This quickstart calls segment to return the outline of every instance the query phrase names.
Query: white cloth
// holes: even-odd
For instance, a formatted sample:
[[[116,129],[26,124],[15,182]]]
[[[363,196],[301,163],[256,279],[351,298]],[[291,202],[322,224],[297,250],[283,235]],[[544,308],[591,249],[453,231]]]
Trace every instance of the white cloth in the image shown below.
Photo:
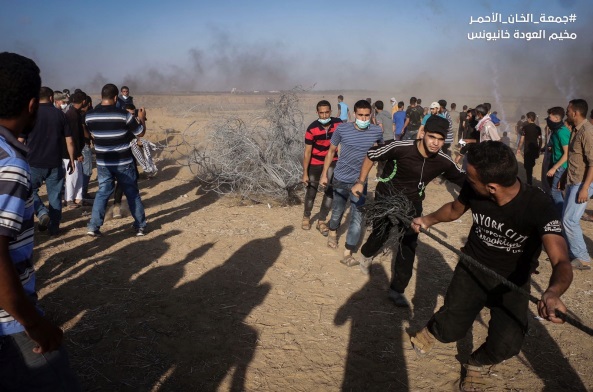
[[[83,174],[82,163],[76,160],[75,165],[74,171],[72,174],[68,174],[67,168],[69,163],[69,159],[63,159],[63,165],[65,170],[64,189],[65,187],[64,198],[65,202],[70,202],[83,199],[82,193],[83,179]]]

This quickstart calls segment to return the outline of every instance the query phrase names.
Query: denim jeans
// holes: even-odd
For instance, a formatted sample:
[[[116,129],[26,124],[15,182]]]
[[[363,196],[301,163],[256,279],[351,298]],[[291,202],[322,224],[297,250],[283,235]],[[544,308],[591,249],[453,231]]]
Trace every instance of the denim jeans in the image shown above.
[[[48,227],[50,234],[58,234],[62,211],[62,190],[64,182],[64,168],[60,165],[59,167],[51,168],[43,168],[31,167],[31,178],[34,201],[34,209],[38,218],[49,213],[50,223]],[[38,194],[39,189],[45,180],[49,205],[48,209],[44,204]]]
[[[92,173],[92,152],[90,146],[85,145],[82,150],[83,161],[82,165],[83,173],[83,186],[82,184],[83,197],[86,197],[88,194],[88,186]]]
[[[97,166],[99,188],[94,201],[91,219],[87,227],[89,231],[94,231],[99,229],[103,224],[109,197],[113,193],[115,185],[115,179],[120,184],[127,199],[130,211],[134,219],[134,228],[144,228],[146,225],[146,221],[144,209],[140,196],[137,184],[137,178],[135,165],[131,162],[130,164],[119,166]]]
[[[580,224],[580,220],[586,209],[587,203],[577,203],[577,196],[582,184],[573,184],[566,187],[562,219],[563,225],[571,259],[579,259],[586,262],[590,262],[590,257],[583,237],[583,233]],[[593,183],[588,190],[589,199],[593,193]]]
[[[562,215],[564,202],[564,198],[562,190],[558,189],[558,184],[562,176],[566,169],[567,168],[561,167],[556,170],[556,171],[552,179],[551,188],[550,192],[555,206],[557,210],[561,217]]]
[[[67,353],[63,346],[54,351],[42,354],[37,354],[32,351],[37,345],[34,341],[29,338],[25,332],[20,332],[12,335],[0,336],[0,390],[5,391],[81,391],[80,386],[70,366]]]
[[[357,207],[364,205],[367,189],[365,184],[363,195],[359,197],[355,196],[351,193],[351,187],[355,184],[341,182],[335,179],[331,182],[334,189],[334,194],[331,217],[329,221],[329,229],[334,231],[339,228],[348,200],[350,200],[350,221],[347,234],[345,248],[354,252],[359,241],[362,230],[362,214]]]

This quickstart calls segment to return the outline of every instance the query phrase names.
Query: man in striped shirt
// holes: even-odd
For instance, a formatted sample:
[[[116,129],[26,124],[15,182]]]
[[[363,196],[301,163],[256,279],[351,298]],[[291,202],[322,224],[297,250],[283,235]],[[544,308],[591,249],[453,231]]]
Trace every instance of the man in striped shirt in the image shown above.
[[[0,364],[0,390],[15,390],[24,391],[51,390],[76,391],[80,389],[69,366],[67,355],[62,345],[63,331],[43,317],[41,311],[36,307],[35,272],[32,261],[33,245],[33,202],[30,169],[26,159],[28,148],[17,140],[18,135],[28,131],[34,124],[39,104],[39,96],[41,85],[40,70],[32,60],[13,53],[0,53]]]
[[[318,119],[311,123],[307,129],[305,135],[305,146],[303,164],[303,173],[302,182],[307,186],[306,190],[304,206],[304,213],[302,223],[302,229],[309,230],[311,226],[310,219],[312,210],[324,164],[325,157],[330,147],[330,141],[335,130],[342,122],[339,118],[331,117],[331,104],[326,100],[321,100],[317,105],[317,109]],[[324,194],[317,224],[317,228],[324,236],[328,236],[328,228],[325,221],[333,200],[333,189],[331,186],[326,188]],[[335,157],[330,165],[328,172],[328,178],[332,178],[337,157]]]
[[[351,216],[346,240],[344,256],[342,260],[343,265],[351,266],[359,263],[351,256],[356,249],[362,230],[362,213],[356,208],[365,204],[366,184],[363,180],[364,188],[359,196],[351,194],[350,189],[357,183],[363,161],[369,148],[378,143],[383,141],[381,127],[370,124],[371,112],[371,104],[365,100],[359,100],[354,106],[355,122],[340,124],[332,136],[329,150],[325,158],[323,171],[321,177],[321,185],[328,185],[328,172],[338,147],[340,145],[340,156],[336,165],[332,182],[334,189],[334,197],[331,217],[329,223],[328,246],[332,248],[337,248],[337,230],[340,225],[348,200],[351,202],[350,212]]]
[[[115,180],[121,185],[134,220],[134,228],[137,236],[145,235],[146,221],[145,214],[138,187],[136,170],[130,143],[136,137],[142,137],[145,133],[145,123],[146,115],[143,107],[139,109],[137,117],[123,109],[116,107],[118,88],[112,84],[108,84],[103,87],[101,94],[102,102],[86,114],[85,122],[94,141],[95,147],[99,187],[94,201],[91,219],[87,227],[87,235],[95,237],[101,236],[100,228],[103,224],[109,197],[113,193]]]

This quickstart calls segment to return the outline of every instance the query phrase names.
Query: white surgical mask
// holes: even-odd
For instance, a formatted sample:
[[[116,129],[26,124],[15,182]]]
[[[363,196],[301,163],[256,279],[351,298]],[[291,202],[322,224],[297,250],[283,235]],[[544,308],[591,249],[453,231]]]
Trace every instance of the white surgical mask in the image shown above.
[[[359,129],[364,129],[368,128],[370,124],[370,120],[363,121],[358,119],[356,119],[355,123]]]
[[[61,104],[60,106],[62,110],[66,108],[67,106],[67,104],[63,104],[65,103]]]
[[[318,121],[319,122],[323,125],[324,125],[328,124],[331,120],[331,118],[323,119],[319,118]]]

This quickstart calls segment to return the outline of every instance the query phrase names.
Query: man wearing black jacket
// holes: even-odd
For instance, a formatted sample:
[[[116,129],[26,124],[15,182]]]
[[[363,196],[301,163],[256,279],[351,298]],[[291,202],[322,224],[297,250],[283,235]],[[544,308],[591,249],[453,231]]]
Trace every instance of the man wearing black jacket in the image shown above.
[[[441,174],[448,180],[460,186],[464,183],[466,177],[464,172],[441,149],[444,143],[449,127],[449,123],[446,119],[433,114],[426,122],[424,136],[421,140],[395,141],[386,145],[373,147],[368,152],[361,170],[359,181],[352,189],[352,193],[362,192],[363,185],[375,161],[386,161],[383,175],[376,189],[376,199],[389,197],[393,192],[401,192],[413,202],[416,217],[421,216],[422,212],[422,202],[425,197],[425,189],[428,183]],[[393,252],[392,268],[393,274],[390,287],[389,296],[397,306],[408,307],[409,303],[403,294],[411,278],[417,243],[418,234],[409,229],[405,233],[401,243],[401,250]],[[367,273],[373,256],[379,251],[388,239],[390,230],[394,226],[387,216],[373,223],[373,230],[366,242],[361,248],[362,258],[360,262],[360,267],[363,273]],[[403,222],[398,225],[403,226]]]

